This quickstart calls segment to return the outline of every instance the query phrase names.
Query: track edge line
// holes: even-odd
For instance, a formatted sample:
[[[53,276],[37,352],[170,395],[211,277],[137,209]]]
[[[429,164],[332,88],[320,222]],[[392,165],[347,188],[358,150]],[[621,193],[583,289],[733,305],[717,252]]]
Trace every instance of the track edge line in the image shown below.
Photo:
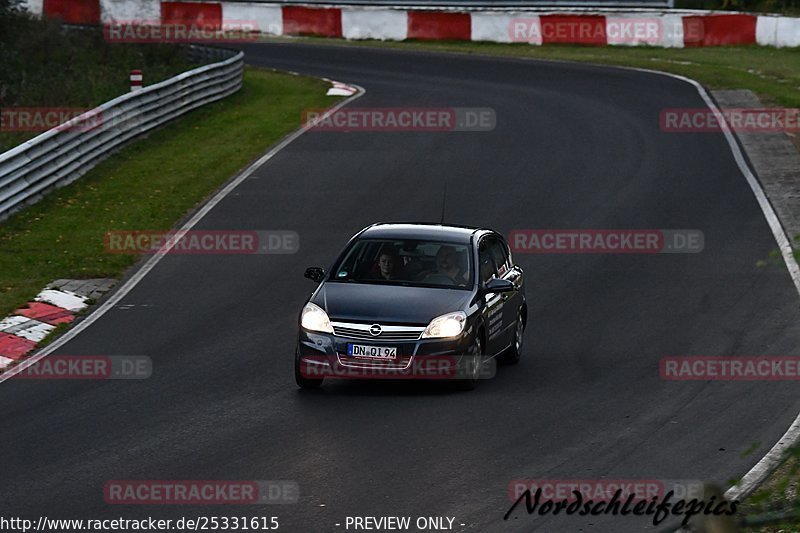
[[[724,116],[704,86],[694,79],[672,73],[636,67],[616,66],[619,68],[667,76],[690,84],[694,87],[709,109],[716,115],[733,156],[741,172],[750,186],[772,232],[799,296],[800,294],[800,268],[794,256],[791,242],[782,225],[760,182],[751,169]],[[782,436],[762,458],[743,476],[739,482],[728,488],[724,495],[729,500],[741,500],[753,493],[786,458],[788,450],[800,442],[800,412]]]

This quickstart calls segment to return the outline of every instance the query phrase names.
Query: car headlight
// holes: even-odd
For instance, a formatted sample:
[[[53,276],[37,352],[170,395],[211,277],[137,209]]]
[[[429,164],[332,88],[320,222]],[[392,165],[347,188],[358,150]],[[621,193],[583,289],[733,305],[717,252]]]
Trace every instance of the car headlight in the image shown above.
[[[422,338],[450,338],[458,336],[463,332],[466,325],[466,313],[459,311],[439,316],[432,320],[423,333]]]
[[[326,312],[318,306],[309,302],[304,307],[301,314],[301,326],[307,330],[329,333],[333,333],[333,329],[329,318]]]

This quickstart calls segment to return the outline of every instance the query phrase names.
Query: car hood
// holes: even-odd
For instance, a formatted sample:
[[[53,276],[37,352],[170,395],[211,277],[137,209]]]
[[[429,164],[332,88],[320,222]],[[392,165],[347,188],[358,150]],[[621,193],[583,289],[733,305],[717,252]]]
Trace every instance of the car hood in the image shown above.
[[[427,325],[432,318],[452,311],[463,310],[471,299],[472,292],[467,290],[428,288],[387,285],[327,282],[311,301],[325,310],[332,321],[345,321],[412,324]]]

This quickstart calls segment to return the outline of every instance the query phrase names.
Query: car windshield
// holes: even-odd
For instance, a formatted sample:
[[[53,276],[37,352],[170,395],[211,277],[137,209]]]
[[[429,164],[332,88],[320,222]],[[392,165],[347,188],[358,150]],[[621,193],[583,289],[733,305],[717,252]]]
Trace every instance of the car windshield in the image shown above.
[[[331,281],[343,282],[369,283],[466,289],[472,287],[472,275],[470,247],[468,245],[443,242],[403,239],[384,240],[376,239],[360,239],[353,243],[332,271]]]

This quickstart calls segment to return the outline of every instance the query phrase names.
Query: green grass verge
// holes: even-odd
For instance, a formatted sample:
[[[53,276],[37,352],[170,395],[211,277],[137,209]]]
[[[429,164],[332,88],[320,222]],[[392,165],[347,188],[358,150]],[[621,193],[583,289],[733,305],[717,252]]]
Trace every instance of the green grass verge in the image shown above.
[[[16,214],[0,224],[0,318],[28,301],[50,282],[59,278],[119,277],[137,260],[136,256],[104,253],[104,234],[110,230],[167,230],[228,179],[278,140],[299,126],[303,109],[329,107],[335,100],[324,95],[329,84],[320,80],[252,69],[247,69],[241,91],[223,100],[196,110],[124,149],[99,165],[73,184],[53,192],[40,202]]]
[[[793,449],[786,460],[751,497],[747,499],[741,511],[750,525],[742,530],[747,533],[800,533],[800,449]]]
[[[761,96],[766,104],[779,105],[789,107],[800,107],[800,49],[780,49],[756,46],[714,47],[674,49],[647,47],[593,47],[573,45],[557,45],[535,46],[523,43],[510,44],[454,41],[412,42],[370,41],[336,41],[343,46],[362,46],[503,56],[522,57],[549,60],[586,62],[596,64],[629,66],[664,71],[691,77],[713,89],[749,89]],[[306,42],[331,44],[331,39],[305,38]],[[286,38],[268,40],[287,42]]]

